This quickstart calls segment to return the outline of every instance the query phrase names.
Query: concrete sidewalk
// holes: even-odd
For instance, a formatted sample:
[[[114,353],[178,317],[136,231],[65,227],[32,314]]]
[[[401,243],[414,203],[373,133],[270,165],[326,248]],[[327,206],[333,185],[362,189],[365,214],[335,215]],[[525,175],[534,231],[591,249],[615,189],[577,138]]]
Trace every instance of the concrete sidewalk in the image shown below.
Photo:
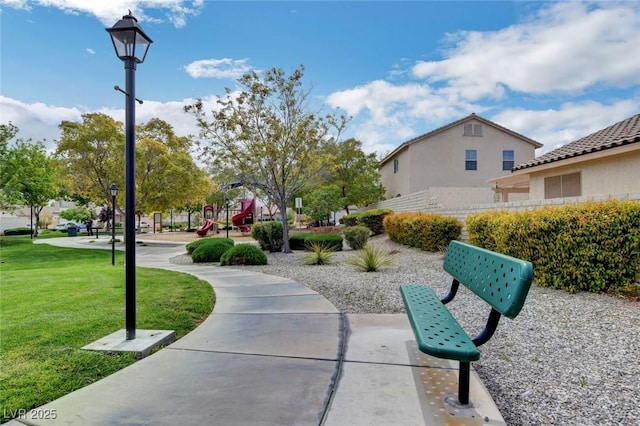
[[[137,247],[137,266],[162,268],[191,274],[210,283],[215,289],[217,300],[213,313],[195,330],[167,347],[108,377],[32,411],[24,418],[11,421],[10,425],[396,425],[505,424],[490,396],[473,371],[471,378],[471,406],[457,406],[457,365],[427,356],[418,351],[406,315],[343,315],[324,297],[304,286],[289,280],[263,274],[214,266],[171,264],[169,258],[185,253],[184,244],[154,242]],[[43,240],[38,242],[74,247],[111,249],[106,241],[77,237]]]

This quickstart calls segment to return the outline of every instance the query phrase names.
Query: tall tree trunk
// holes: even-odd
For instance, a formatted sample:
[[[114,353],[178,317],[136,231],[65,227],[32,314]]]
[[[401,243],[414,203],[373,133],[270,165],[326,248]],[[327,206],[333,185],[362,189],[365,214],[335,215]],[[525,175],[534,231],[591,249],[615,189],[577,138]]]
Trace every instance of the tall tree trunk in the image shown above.
[[[283,253],[292,253],[289,243],[288,234],[288,229],[287,208],[285,200],[280,200],[279,206],[282,220],[283,230]]]

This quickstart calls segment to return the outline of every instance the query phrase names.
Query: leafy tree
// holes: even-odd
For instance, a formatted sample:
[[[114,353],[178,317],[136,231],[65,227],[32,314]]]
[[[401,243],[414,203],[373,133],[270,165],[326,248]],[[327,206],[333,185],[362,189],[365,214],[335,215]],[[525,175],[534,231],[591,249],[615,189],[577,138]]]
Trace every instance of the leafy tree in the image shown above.
[[[99,205],[111,205],[110,185],[115,182],[120,189],[124,189],[124,136],[122,123],[102,113],[90,113],[82,115],[82,122],[64,121],[60,124],[61,138],[57,145],[55,155],[63,190],[67,197],[83,202],[92,201]],[[120,190],[118,197],[124,199],[124,191]]]
[[[5,146],[1,162],[0,179],[4,202],[12,204],[21,204],[29,206],[36,219],[36,225],[40,220],[40,213],[50,200],[55,198],[58,194],[53,167],[50,159],[47,155],[44,144],[40,142],[36,143],[19,139],[11,146]],[[4,135],[15,134],[12,129]],[[37,225],[33,235],[38,236]],[[1,131],[6,132],[6,128]]]
[[[136,200],[137,214],[148,213],[155,211],[165,212],[173,208],[180,208],[194,203],[202,205],[206,196],[212,192],[214,188],[213,184],[204,171],[195,164],[190,153],[192,142],[190,138],[176,135],[171,125],[157,118],[138,126],[137,133],[139,139],[136,156],[136,181],[137,187]]]
[[[205,158],[212,164],[222,164],[235,170],[240,181],[246,186],[264,191],[278,205],[284,227],[284,252],[291,252],[288,240],[287,206],[293,195],[298,193],[312,177],[327,173],[331,164],[327,161],[326,146],[331,143],[331,132],[337,138],[346,125],[346,118],[335,113],[323,116],[308,110],[307,102],[310,91],[303,89],[302,82],[305,67],[301,66],[287,77],[282,69],[273,68],[265,72],[261,78],[254,70],[238,79],[240,90],[237,94],[226,88],[226,96],[218,100],[218,108],[208,115],[201,100],[185,107],[185,111],[194,115],[200,128],[200,136],[208,143],[203,146]]]
[[[75,221],[79,223],[84,223],[90,218],[94,219],[96,216],[91,210],[85,207],[74,207],[60,212],[60,216],[65,219]]]
[[[340,188],[334,185],[325,185],[317,188],[304,197],[303,209],[303,213],[310,217],[314,221],[319,222],[325,220],[330,219],[331,213],[340,209],[341,205],[341,193]]]
[[[125,139],[122,123],[115,120],[105,114],[91,113],[82,116],[82,122],[63,121],[60,126],[63,135],[57,145],[56,156],[60,171],[60,179],[63,183],[67,195],[75,200],[92,201],[100,205],[111,206],[110,186],[113,182],[119,187],[117,207],[122,211],[125,197],[124,158]],[[137,126],[136,161],[136,215],[157,211],[165,212],[173,208],[179,208],[194,202],[202,202],[207,193],[211,192],[211,183],[204,172],[194,163],[190,153],[192,142],[190,138],[176,135],[171,125],[157,118]]]
[[[11,172],[9,169],[8,159],[9,143],[18,134],[19,129],[10,122],[7,124],[0,124],[0,207],[3,209],[11,209],[15,203],[17,194],[8,190],[7,186],[7,182],[11,177]]]
[[[362,207],[383,199],[385,190],[381,182],[379,171],[379,165],[375,153],[365,154],[362,150],[362,142],[352,138],[336,144],[336,164],[331,182],[340,188],[342,206],[348,215],[350,206]]]

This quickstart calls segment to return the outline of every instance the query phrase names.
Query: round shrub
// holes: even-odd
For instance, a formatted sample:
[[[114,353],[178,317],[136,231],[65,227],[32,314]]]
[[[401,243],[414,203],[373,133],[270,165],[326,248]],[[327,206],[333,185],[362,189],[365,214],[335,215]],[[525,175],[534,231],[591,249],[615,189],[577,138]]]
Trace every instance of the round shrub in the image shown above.
[[[219,239],[218,241],[212,240],[204,244],[202,244],[194,250],[191,256],[194,263],[200,263],[219,262],[224,253],[233,247],[233,244]]]
[[[221,266],[236,265],[267,265],[267,257],[263,251],[257,246],[250,244],[238,244],[231,248],[223,254],[220,260]]]
[[[369,228],[362,226],[354,226],[345,228],[344,233],[345,239],[347,243],[351,248],[355,250],[359,250],[365,247],[367,243],[370,232]]]
[[[192,254],[196,249],[204,244],[208,244],[211,242],[216,242],[223,241],[228,243],[232,246],[234,245],[234,241],[229,238],[215,237],[217,238],[205,238],[194,241],[187,244],[186,247],[188,254]]]
[[[270,251],[271,252],[280,252],[284,244],[283,233],[283,224],[277,221],[272,221],[268,222],[264,222],[256,224],[252,227],[251,236],[258,241],[261,249]]]

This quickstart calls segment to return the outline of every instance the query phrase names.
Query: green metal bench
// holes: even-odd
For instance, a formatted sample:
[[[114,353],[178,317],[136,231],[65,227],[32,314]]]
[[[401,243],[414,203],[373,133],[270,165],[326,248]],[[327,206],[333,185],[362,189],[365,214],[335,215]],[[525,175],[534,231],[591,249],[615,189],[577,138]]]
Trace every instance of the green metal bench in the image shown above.
[[[442,268],[454,278],[450,291],[442,300],[427,286],[410,284],[400,286],[400,290],[419,349],[423,352],[434,357],[459,361],[458,399],[461,404],[469,404],[469,386],[470,362],[480,359],[478,347],[486,342],[493,336],[502,315],[512,319],[518,315],[526,299],[533,278],[533,268],[530,262],[511,257],[457,241],[452,241],[449,245]],[[490,305],[491,309],[485,328],[477,337],[471,339],[445,306],[454,298],[461,283]]]

